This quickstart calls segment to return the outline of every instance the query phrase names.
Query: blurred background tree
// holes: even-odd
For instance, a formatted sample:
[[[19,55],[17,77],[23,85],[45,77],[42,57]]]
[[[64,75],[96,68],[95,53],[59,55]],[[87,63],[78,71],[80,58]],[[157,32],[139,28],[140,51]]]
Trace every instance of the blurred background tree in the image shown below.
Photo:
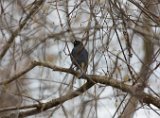
[[[160,71],[159,67],[160,63],[160,39],[159,35],[160,15],[160,0],[0,0],[0,117],[39,117],[84,118],[115,118],[119,117],[123,118],[160,117],[159,107],[160,101],[159,95],[160,91]],[[83,42],[89,53],[89,65],[86,78],[77,79],[77,72],[69,69],[71,63],[69,55],[73,47],[72,43],[75,39]],[[155,98],[157,105],[153,101],[146,101],[142,93],[147,93],[149,99]],[[92,84],[85,84],[88,76],[95,80]],[[97,81],[104,77],[104,81]],[[136,87],[140,85],[140,90]]]

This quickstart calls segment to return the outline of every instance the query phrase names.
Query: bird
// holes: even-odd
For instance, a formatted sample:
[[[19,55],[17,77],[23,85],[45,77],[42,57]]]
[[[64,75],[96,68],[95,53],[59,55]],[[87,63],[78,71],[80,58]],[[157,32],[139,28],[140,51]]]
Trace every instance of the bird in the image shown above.
[[[82,42],[77,40],[75,40],[73,44],[74,44],[74,46],[71,52],[71,56],[70,56],[72,63],[73,66],[74,64],[76,68],[82,72],[81,76],[85,74],[86,74],[88,66],[88,52],[85,48]]]

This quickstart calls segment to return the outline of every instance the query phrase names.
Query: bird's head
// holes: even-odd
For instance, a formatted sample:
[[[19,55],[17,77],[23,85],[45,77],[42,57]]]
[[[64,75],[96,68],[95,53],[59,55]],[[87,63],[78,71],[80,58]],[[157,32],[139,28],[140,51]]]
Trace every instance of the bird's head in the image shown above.
[[[74,47],[82,45],[83,46],[82,42],[77,40],[75,40],[74,43]]]

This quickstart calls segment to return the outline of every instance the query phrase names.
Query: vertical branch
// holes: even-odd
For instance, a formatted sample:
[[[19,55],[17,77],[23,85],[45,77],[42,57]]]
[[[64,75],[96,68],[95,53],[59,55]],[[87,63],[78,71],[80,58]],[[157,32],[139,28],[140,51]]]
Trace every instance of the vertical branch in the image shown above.
[[[143,35],[143,44],[144,54],[142,66],[139,74],[139,78],[137,80],[138,83],[142,83],[143,87],[142,91],[143,91],[147,84],[149,78],[151,74],[150,71],[151,71],[150,67],[152,63],[154,52],[154,47],[152,43],[152,39],[149,39],[151,38],[145,35]],[[136,109],[138,102],[137,98],[136,98],[132,96],[129,100],[128,103],[125,108],[123,114],[122,112],[121,118],[132,118]],[[147,30],[148,32],[152,32],[152,30],[150,26],[148,25],[150,22],[148,18],[144,15],[143,16],[143,28]],[[150,8],[151,10],[151,7]]]

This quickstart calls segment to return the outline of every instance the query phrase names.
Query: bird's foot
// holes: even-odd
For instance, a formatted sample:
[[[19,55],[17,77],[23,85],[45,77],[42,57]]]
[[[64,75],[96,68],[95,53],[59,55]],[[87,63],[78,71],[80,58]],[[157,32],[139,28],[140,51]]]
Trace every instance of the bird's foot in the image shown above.
[[[74,71],[74,68],[69,68],[69,70]]]

